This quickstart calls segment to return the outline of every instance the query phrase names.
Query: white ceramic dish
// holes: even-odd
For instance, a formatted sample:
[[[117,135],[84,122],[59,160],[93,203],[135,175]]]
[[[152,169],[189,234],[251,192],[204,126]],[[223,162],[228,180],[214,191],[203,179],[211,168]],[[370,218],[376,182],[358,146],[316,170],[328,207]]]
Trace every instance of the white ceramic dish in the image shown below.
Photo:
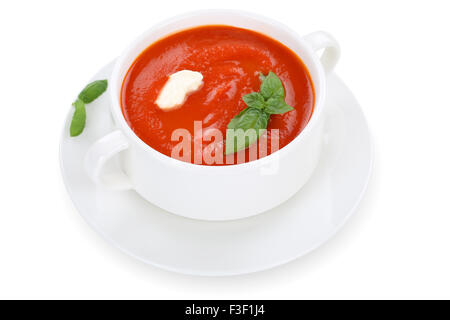
[[[109,95],[104,95],[87,107],[87,124],[84,133],[76,138],[70,138],[68,132],[73,111],[71,106],[62,135],[60,151],[61,167],[64,181],[71,198],[79,212],[92,227],[114,245],[130,255],[145,262],[168,270],[189,274],[215,276],[234,275],[259,271],[280,265],[302,256],[321,245],[339,230],[355,210],[367,186],[372,166],[372,148],[368,127],[360,107],[350,91],[337,76],[331,75],[328,80],[327,108],[324,126],[325,141],[317,168],[308,183],[293,197],[281,205],[265,213],[249,218],[224,222],[213,222],[194,220],[171,214],[151,204],[133,191],[112,191],[99,187],[90,180],[83,167],[83,158],[88,148],[92,143],[112,130],[114,126],[109,110]],[[112,63],[99,72],[92,80],[108,78],[112,70]]]
[[[109,80],[110,108],[116,127],[95,143],[87,153],[85,160],[87,172],[95,183],[115,189],[133,189],[150,202],[172,213],[191,218],[205,220],[230,220],[248,217],[268,210],[287,200],[305,184],[317,165],[323,140],[324,101],[327,90],[326,74],[332,70],[339,57],[339,46],[332,36],[323,32],[318,32],[302,37],[292,30],[273,20],[246,12],[225,10],[212,10],[195,12],[173,18],[152,28],[130,45],[116,62]],[[264,34],[283,43],[296,53],[305,64],[311,76],[315,92],[315,102],[313,115],[304,130],[289,144],[277,152],[262,159],[242,164],[227,166],[201,166],[173,159],[151,148],[138,138],[128,125],[122,113],[120,103],[120,95],[123,79],[136,57],[152,43],[172,33],[198,26],[218,24],[234,26],[253,30]],[[104,175],[103,168],[107,160],[117,155],[121,158],[123,169]],[[320,60],[316,51],[321,49],[325,50]]]

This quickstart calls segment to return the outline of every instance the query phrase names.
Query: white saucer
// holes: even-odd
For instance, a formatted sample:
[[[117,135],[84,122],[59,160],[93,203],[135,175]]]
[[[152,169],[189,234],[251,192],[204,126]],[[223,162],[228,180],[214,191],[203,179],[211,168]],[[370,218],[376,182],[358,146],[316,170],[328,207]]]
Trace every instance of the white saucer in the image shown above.
[[[63,178],[68,191],[76,207],[89,224],[113,244],[127,253],[147,263],[176,272],[199,275],[220,276],[250,273],[274,267],[298,258],[315,249],[332,237],[343,225],[355,210],[367,186],[372,166],[372,147],[368,127],[360,107],[350,91],[336,75],[330,75],[328,85],[328,102],[329,112],[325,126],[325,142],[320,162],[311,180],[292,198],[280,206],[260,215],[246,219],[227,222],[210,222],[187,219],[169,213],[149,203],[133,191],[119,192],[100,189],[89,180],[83,169],[83,158],[88,147],[97,139],[111,131],[113,126],[108,107],[108,95],[104,94],[95,102],[87,106],[87,125],[83,134],[75,138],[69,138],[69,126],[73,110],[69,111],[61,141],[60,156]],[[92,80],[107,78],[113,68],[111,64],[101,70]]]

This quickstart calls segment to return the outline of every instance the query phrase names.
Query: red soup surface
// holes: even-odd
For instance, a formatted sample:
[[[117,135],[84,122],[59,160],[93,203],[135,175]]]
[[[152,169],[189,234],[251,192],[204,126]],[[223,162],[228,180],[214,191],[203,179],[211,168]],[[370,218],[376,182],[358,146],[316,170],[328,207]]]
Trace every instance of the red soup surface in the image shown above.
[[[204,135],[210,128],[219,129],[223,135],[223,141],[214,141],[217,151],[223,153],[228,122],[246,108],[242,95],[259,91],[261,83],[259,77],[260,71],[265,75],[272,70],[281,80],[286,92],[286,103],[296,109],[281,115],[271,115],[267,130],[279,129],[279,148],[282,148],[298,136],[307,124],[313,112],[314,100],[314,89],[310,76],[304,64],[296,54],[278,41],[253,31],[227,26],[203,26],[176,33],[156,42],[143,51],[133,63],[124,79],[121,96],[122,110],[126,120],[137,136],[154,149],[170,157],[174,148],[180,141],[172,141],[172,134],[176,129],[185,128],[191,133],[192,150],[190,163],[194,163],[194,121],[201,121]],[[203,86],[197,91],[189,95],[183,105],[175,110],[163,111],[154,103],[170,75],[181,70],[189,70],[201,72],[203,76]],[[270,139],[268,134],[268,154],[272,153]],[[246,152],[246,162],[249,162],[249,148],[240,152]],[[212,141],[204,141],[201,148],[206,148]]]

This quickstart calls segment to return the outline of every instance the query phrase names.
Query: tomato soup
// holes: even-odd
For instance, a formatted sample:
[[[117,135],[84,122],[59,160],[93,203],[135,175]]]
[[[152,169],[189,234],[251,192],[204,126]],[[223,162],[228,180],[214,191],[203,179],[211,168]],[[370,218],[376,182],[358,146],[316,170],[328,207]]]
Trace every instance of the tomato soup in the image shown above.
[[[242,98],[246,94],[259,91],[261,83],[260,74],[268,74],[271,70],[281,79],[286,93],[286,103],[295,109],[283,114],[271,115],[267,130],[279,129],[279,148],[283,148],[301,133],[312,115],[314,103],[314,90],[311,78],[304,64],[294,52],[279,42],[262,34],[249,30],[227,26],[203,26],[175,33],[151,45],[137,57],[125,77],[122,88],[121,97],[122,111],[127,122],[136,135],[152,148],[170,157],[179,140],[173,141],[172,134],[177,129],[186,129],[191,133],[192,153],[190,162],[194,163],[194,143],[199,137],[194,136],[194,121],[201,121],[203,133],[210,129],[219,129],[223,134],[223,141],[214,141],[219,151],[223,153],[227,126],[232,119],[247,107]],[[189,95],[180,108],[168,111],[161,110],[155,103],[169,76],[181,70],[190,70],[200,72],[203,76],[203,84],[201,88]],[[268,134],[268,154],[272,153],[270,139]],[[201,149],[206,147],[212,142],[203,142]],[[247,153],[246,161],[249,161],[248,149],[241,151]]]

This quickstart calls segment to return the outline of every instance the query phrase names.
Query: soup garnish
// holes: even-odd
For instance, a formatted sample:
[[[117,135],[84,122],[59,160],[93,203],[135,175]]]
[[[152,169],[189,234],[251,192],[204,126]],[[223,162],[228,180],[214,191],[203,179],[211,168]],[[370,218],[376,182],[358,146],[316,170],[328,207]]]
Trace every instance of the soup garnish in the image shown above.
[[[253,92],[242,97],[247,106],[243,111],[233,118],[227,126],[225,155],[231,154],[244,149],[251,145],[264,133],[272,114],[283,114],[295,109],[285,102],[285,92],[281,80],[271,70],[267,76],[260,74],[261,86],[259,92]],[[249,132],[250,129],[254,132]]]
[[[85,104],[91,103],[95,100],[106,91],[108,85],[107,80],[97,80],[87,85],[79,94],[77,100],[73,104],[75,109],[72,120],[70,128],[70,136],[74,137],[80,135],[83,131],[85,127],[86,119],[86,115]]]

